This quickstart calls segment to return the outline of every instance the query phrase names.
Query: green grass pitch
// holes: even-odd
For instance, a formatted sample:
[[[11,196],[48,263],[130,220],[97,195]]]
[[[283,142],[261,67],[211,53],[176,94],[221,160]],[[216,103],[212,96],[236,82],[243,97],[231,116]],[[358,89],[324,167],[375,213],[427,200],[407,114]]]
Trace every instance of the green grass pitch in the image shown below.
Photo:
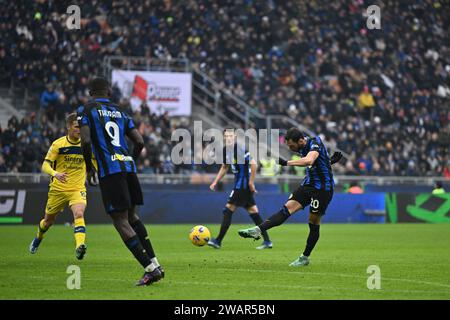
[[[270,230],[270,234],[274,242],[274,249],[261,251],[254,249],[260,242],[240,238],[237,234],[237,229],[251,225],[232,225],[223,243],[222,249],[216,250],[209,247],[195,247],[187,240],[191,225],[147,225],[151,238],[159,259],[166,271],[166,279],[147,287],[134,287],[134,283],[141,277],[142,270],[111,225],[87,225],[88,252],[83,261],[75,260],[73,232],[71,227],[55,226],[47,234],[36,255],[28,253],[28,246],[35,234],[36,226],[0,226],[1,243],[0,248],[0,299],[204,299],[249,299],[253,300],[268,299],[282,300],[295,299],[450,299],[450,225],[414,224],[392,225],[324,224],[321,228],[321,237],[311,257],[311,265],[301,268],[293,268],[288,266],[303,250],[309,228],[303,224],[288,224]],[[69,265],[78,265],[81,271],[81,290],[67,290],[66,281],[69,276],[66,272]],[[381,272],[381,290],[368,290],[367,285],[367,268],[371,265],[379,265]],[[218,233],[219,225],[208,225],[214,236]]]

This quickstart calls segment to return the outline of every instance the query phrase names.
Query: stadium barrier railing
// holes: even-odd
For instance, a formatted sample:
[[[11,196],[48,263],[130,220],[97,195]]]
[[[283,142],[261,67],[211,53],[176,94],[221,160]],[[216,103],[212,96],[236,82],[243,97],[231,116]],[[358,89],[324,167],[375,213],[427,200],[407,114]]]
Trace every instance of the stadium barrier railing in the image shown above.
[[[380,186],[397,184],[412,185],[421,185],[432,186],[437,182],[442,182],[443,184],[450,183],[450,178],[431,176],[426,177],[422,176],[413,177],[411,176],[368,176],[346,175],[334,175],[335,184],[342,184],[356,182],[360,184],[371,184]],[[208,184],[212,182],[216,174],[196,173],[190,174],[138,174],[140,181],[144,184]],[[18,183],[37,184],[48,183],[49,179],[48,175],[39,173],[0,173],[0,184]],[[298,183],[303,178],[298,176],[289,174],[281,174],[271,177],[265,177],[258,174],[254,183],[274,184],[285,183]],[[224,183],[230,183],[234,178],[230,175],[226,175],[223,180]]]

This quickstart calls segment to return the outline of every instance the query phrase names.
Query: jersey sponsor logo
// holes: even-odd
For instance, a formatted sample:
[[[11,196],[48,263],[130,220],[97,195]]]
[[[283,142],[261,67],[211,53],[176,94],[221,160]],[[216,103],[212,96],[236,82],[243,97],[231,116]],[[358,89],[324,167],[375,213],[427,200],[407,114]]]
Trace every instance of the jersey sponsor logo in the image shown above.
[[[79,164],[83,163],[85,159],[79,156],[71,156],[67,155],[65,156],[64,157],[64,161],[68,163]]]
[[[120,154],[116,154],[111,156],[111,161],[123,161],[121,162],[126,161],[133,161],[133,158],[130,156],[125,156]]]

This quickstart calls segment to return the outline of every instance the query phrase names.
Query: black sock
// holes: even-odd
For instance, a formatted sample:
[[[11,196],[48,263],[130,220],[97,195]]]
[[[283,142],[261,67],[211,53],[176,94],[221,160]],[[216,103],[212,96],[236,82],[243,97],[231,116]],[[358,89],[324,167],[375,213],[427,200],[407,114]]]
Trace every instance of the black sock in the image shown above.
[[[262,223],[259,227],[261,231],[270,229],[271,228],[280,225],[286,221],[290,216],[290,214],[286,206],[283,206],[281,210]]]
[[[232,217],[233,212],[229,209],[228,208],[224,208],[223,211],[223,217],[219,234],[216,239],[220,244],[222,241],[230,225],[231,225]]]
[[[144,268],[151,264],[152,263],[150,258],[141,244],[137,235],[136,235],[123,242],[125,243],[125,244],[132,253],[136,259]]]
[[[308,237],[306,247],[303,253],[304,256],[309,256],[311,253],[319,238],[320,232],[320,225],[317,225],[309,223],[310,232]]]
[[[254,222],[257,226],[262,224],[264,222],[259,214],[260,213],[253,213],[255,214],[250,214],[250,216]],[[270,239],[266,230],[260,230],[262,231],[262,235],[264,240],[265,241],[269,242],[270,240]]]
[[[136,233],[142,245],[151,259],[155,257],[155,255],[150,239],[149,239],[147,231],[144,225],[141,221],[142,220],[138,220],[134,222],[131,225],[133,229]]]

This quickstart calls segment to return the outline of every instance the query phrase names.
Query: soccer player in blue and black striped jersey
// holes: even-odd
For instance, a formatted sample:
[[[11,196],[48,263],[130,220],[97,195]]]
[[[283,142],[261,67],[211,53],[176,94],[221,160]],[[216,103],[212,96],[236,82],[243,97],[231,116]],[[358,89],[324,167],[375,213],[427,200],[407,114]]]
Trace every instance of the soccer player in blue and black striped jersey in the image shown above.
[[[321,218],[324,214],[333,196],[334,183],[331,165],[339,161],[343,155],[337,151],[330,159],[327,150],[320,137],[314,137],[312,138],[304,136],[302,132],[296,128],[292,128],[287,131],[285,139],[287,145],[291,150],[300,154],[301,158],[297,160],[289,160],[279,159],[279,164],[283,166],[300,166],[307,167],[306,176],[299,188],[291,194],[288,200],[279,212],[275,214],[263,223],[255,227],[238,231],[239,235],[245,238],[252,238],[259,239],[262,232],[274,227],[282,224],[294,213],[310,204],[309,225],[310,230],[305,249],[300,257],[290,264],[290,266],[305,266],[309,264],[309,257],[319,238],[319,233]]]
[[[213,237],[208,243],[208,245],[217,249],[221,248],[222,241],[231,223],[233,213],[236,211],[237,207],[245,207],[256,226],[264,222],[259,214],[259,211],[253,196],[256,191],[254,183],[257,167],[256,161],[252,159],[250,153],[245,150],[242,146],[238,146],[236,142],[236,136],[233,129],[225,129],[224,134],[225,146],[223,150],[223,163],[214,181],[210,186],[210,190],[214,191],[218,182],[224,177],[227,172],[230,165],[233,173],[235,177],[233,189],[223,210],[223,216],[219,235],[214,239]],[[266,231],[262,231],[262,235],[264,239],[263,244],[256,249],[270,249],[273,245]],[[240,160],[240,152],[244,156]]]
[[[143,139],[134,125],[132,118],[124,112],[116,105],[109,100],[111,90],[108,81],[102,78],[95,78],[89,84],[89,92],[92,98],[85,106],[79,107],[77,111],[81,134],[81,145],[84,159],[86,163],[87,179],[90,184],[95,183],[96,171],[91,161],[92,149],[97,160],[99,181],[105,210],[110,216],[116,229],[129,250],[144,268],[144,275],[137,285],[148,285],[159,280],[164,277],[164,271],[159,264],[150,241],[145,227],[136,213],[136,205],[143,205],[143,195],[136,172],[135,160],[139,157],[144,145]],[[134,144],[133,154],[131,156],[126,141],[127,136]]]

